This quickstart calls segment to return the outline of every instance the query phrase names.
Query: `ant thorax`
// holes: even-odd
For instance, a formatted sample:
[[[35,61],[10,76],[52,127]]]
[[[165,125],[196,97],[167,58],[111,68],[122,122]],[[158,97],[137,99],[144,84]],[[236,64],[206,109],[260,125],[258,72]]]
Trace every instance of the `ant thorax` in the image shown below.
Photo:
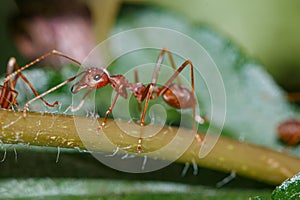
[[[140,103],[144,100],[145,96],[144,93],[145,95],[146,86],[143,84],[139,82],[138,83],[134,83],[130,84],[128,88]]]

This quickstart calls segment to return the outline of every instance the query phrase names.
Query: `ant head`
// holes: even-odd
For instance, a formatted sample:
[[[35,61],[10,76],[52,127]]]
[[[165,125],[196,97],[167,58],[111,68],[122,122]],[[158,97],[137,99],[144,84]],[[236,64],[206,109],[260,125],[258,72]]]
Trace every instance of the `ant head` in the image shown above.
[[[93,68],[89,68],[85,71],[83,76],[81,80],[76,83],[71,87],[71,91],[72,93],[76,93],[82,89],[86,88],[90,90],[99,88],[103,87],[109,83],[109,75],[107,71],[102,69],[91,67]]]

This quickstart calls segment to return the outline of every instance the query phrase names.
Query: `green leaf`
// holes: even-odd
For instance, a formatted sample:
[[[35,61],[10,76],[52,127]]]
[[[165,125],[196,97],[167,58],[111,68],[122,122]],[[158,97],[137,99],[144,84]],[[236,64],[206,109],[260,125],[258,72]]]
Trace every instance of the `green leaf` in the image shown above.
[[[275,200],[295,200],[300,199],[300,173],[298,173],[298,174],[289,179],[285,181],[279,186],[276,187],[272,194],[272,199]]]
[[[140,181],[105,180],[97,179],[77,179],[67,178],[63,179],[51,178],[31,178],[27,179],[18,179],[0,180],[0,190],[1,194],[0,199],[61,199],[65,200],[72,199],[84,199],[88,200],[97,199],[115,199],[119,200],[132,199],[175,199],[208,199],[221,200],[228,199],[232,200],[239,199],[247,199],[253,193],[258,191],[252,190],[239,191],[232,189],[222,189],[216,190],[201,186],[196,186],[174,183],[162,182]],[[258,192],[264,197],[269,197],[269,190],[263,190]]]

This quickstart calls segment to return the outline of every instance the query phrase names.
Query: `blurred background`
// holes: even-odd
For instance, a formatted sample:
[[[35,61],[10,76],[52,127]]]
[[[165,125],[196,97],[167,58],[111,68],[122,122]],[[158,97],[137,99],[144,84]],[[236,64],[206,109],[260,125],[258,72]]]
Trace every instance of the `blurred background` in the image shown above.
[[[227,122],[223,135],[228,135],[240,141],[253,142],[260,145],[264,145],[280,151],[286,147],[279,142],[275,130],[278,123],[291,116],[291,108],[282,92],[263,71],[260,67],[264,67],[267,72],[271,74],[279,85],[289,92],[300,92],[300,25],[300,1],[296,0],[280,1],[282,0],[248,1],[228,0],[224,1],[210,0],[103,0],[2,0],[0,4],[0,73],[5,74],[8,59],[13,55],[21,66],[53,49],[63,52],[81,62],[98,43],[104,40],[114,33],[135,27],[164,24],[165,28],[177,28],[179,32],[188,33],[209,48],[210,52],[219,65],[224,65],[220,70],[225,82],[228,103]],[[14,159],[14,152],[9,152],[7,158],[3,163],[0,177],[71,177],[106,178],[171,181],[213,186],[229,174],[203,168],[199,168],[199,176],[195,176],[191,166],[186,176],[180,176],[185,165],[176,163],[169,167],[152,174],[129,174],[115,171],[105,166],[100,169],[99,163],[89,155],[79,155],[64,152],[58,164],[54,162],[57,155],[56,149],[49,155],[42,146],[37,152],[21,152],[17,163]],[[55,68],[38,74],[32,83],[40,93],[77,73],[65,67],[61,68],[67,60],[49,56],[40,66],[50,66]],[[236,187],[259,188],[266,188],[266,184],[237,176],[227,185]],[[59,99],[63,104],[69,106],[70,98],[69,88],[60,92],[69,98],[65,103],[61,96],[53,96],[49,98],[51,102]],[[110,104],[110,101],[99,98],[99,104],[103,113]],[[43,84],[40,77],[50,76],[47,84]],[[121,73],[122,67],[114,68],[110,73]],[[62,77],[58,78],[57,70],[61,70]],[[299,146],[293,150],[299,156]],[[125,63],[115,62],[119,66]],[[153,9],[148,13],[147,8]],[[106,95],[104,89],[101,94]],[[40,170],[33,170],[38,166]]]
[[[119,13],[124,5],[148,5],[166,9],[183,16],[193,23],[206,24],[227,37],[243,49],[245,54],[261,63],[280,85],[289,91],[300,91],[300,51],[300,15],[299,11],[300,2],[296,0],[283,1],[273,0],[243,2],[236,0],[219,1],[215,0],[191,0],[187,2],[183,0],[167,0],[163,1],[155,0],[116,0],[112,1],[100,0],[91,0],[85,1],[73,0],[72,2],[65,0],[42,1],[36,0],[17,1],[3,0],[0,7],[0,56],[1,72],[5,71],[8,58],[15,55],[21,64],[54,48],[66,53],[81,61],[95,45],[109,36]],[[58,59],[50,59],[53,64],[57,65]]]

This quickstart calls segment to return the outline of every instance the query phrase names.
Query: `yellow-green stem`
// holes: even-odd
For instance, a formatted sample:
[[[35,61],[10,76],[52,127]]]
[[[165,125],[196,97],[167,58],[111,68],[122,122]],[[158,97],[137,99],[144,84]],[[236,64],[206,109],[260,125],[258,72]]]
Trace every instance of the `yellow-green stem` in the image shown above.
[[[2,130],[0,134],[0,140],[2,143],[15,144],[20,143],[38,146],[46,146],[68,148],[75,148],[86,149],[94,151],[109,152],[114,151],[116,147],[132,147],[128,151],[136,152],[138,137],[132,136],[123,132],[121,129],[132,126],[137,126],[134,123],[118,121],[108,120],[107,125],[103,130],[97,133],[97,125],[93,119],[85,117],[76,117],[68,115],[52,114],[30,113],[24,118],[21,112],[9,111],[0,110],[1,122]],[[201,144],[195,140],[181,157],[176,161],[184,163],[193,161],[199,166],[227,172],[235,172],[239,175],[251,178],[271,184],[278,184],[300,171],[300,159],[286,154],[265,148],[231,139],[220,137],[211,152],[203,158],[197,157]],[[173,127],[161,127],[161,130],[155,136],[144,139],[142,144],[145,152],[153,151],[167,144],[176,134],[179,128]],[[173,160],[175,155],[170,151],[162,151],[157,157],[161,159]],[[105,134],[111,142],[102,142],[99,146],[99,134]],[[155,131],[158,127],[153,125],[148,125],[146,129]],[[188,135],[192,131],[183,129]]]

